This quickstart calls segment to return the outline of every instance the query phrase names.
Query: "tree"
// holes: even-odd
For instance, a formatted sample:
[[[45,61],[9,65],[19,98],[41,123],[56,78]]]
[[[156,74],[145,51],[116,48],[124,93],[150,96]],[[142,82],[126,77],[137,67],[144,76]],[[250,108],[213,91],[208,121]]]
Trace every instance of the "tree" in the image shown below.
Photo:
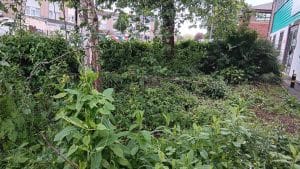
[[[126,30],[130,25],[128,13],[127,15],[126,13],[121,11],[119,14],[118,18],[115,24],[114,23],[114,28],[118,30],[123,33],[126,31]]]
[[[207,11],[205,7],[206,1],[204,0],[155,0],[157,1],[149,0],[138,1],[134,0],[118,0],[117,6],[122,7],[130,7],[134,9],[136,15],[149,16],[153,16],[156,11],[161,20],[161,26],[160,31],[163,42],[165,46],[165,56],[168,58],[172,58],[175,53],[175,31],[177,15],[180,14],[181,16],[180,20],[184,20],[186,19],[193,20],[197,17],[202,16]]]
[[[206,20],[207,26],[210,33],[210,38],[219,39],[224,39],[227,35],[232,33],[233,32],[238,28],[239,20],[239,16],[244,8],[245,8],[245,5],[244,0],[221,0],[217,1],[213,0],[207,0],[209,5],[207,6],[209,10],[208,14],[205,20]]]
[[[100,53],[98,48],[99,44],[99,40],[98,36],[99,32],[99,24],[98,11],[103,8],[111,7],[111,4],[116,1],[114,0],[96,0],[98,1],[90,0],[52,0],[54,1],[62,3],[68,3],[69,6],[75,8],[75,14],[79,14],[80,18],[80,26],[78,26],[78,18],[75,16],[77,19],[75,19],[76,21],[75,31],[76,30],[77,34],[80,27],[81,28],[84,35],[83,34],[85,40],[83,46],[84,46],[85,56],[84,60],[86,65],[91,68],[94,72],[99,73],[100,73],[101,69],[100,62],[99,64],[100,57]],[[95,80],[94,85],[95,89],[100,90],[101,90],[101,81],[100,77]]]

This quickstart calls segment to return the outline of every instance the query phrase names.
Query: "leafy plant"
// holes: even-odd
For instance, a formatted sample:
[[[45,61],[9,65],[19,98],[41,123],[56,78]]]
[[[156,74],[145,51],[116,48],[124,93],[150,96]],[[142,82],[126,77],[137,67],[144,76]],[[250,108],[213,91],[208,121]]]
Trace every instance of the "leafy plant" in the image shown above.
[[[244,82],[246,78],[245,76],[245,72],[242,70],[238,69],[235,67],[228,67],[230,68],[226,68],[220,71],[220,76],[224,77],[225,81],[230,84],[238,84],[243,82],[243,80]]]

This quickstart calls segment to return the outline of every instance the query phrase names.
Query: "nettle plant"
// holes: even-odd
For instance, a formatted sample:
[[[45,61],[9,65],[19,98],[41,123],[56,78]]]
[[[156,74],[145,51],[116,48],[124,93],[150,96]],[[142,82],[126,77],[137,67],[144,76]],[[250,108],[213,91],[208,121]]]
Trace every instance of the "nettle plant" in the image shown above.
[[[115,126],[111,122],[113,119],[112,111],[116,109],[112,103],[114,100],[112,96],[113,92],[111,88],[105,90],[101,93],[93,89],[93,82],[97,77],[97,75],[91,71],[86,71],[81,76],[81,81],[77,89],[67,89],[57,95],[53,96],[54,98],[59,99],[64,98],[63,105],[55,118],[62,124],[63,128],[60,132],[56,134],[54,140],[59,148],[59,158],[55,161],[60,165],[64,165],[65,168],[73,168],[84,169],[89,168],[93,169],[104,168],[114,169],[123,168],[135,168],[132,166],[151,166],[151,164],[157,155],[151,143],[153,137],[150,132],[140,130],[141,123],[139,118],[137,118],[135,123],[132,124],[129,131],[121,131]]]

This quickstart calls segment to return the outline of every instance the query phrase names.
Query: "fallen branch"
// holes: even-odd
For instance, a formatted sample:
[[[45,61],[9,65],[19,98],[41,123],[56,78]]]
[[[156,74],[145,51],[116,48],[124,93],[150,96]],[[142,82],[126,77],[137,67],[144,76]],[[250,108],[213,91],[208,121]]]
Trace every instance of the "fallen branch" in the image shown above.
[[[45,142],[46,142],[47,146],[53,150],[55,154],[56,154],[62,158],[69,164],[74,168],[77,169],[79,169],[79,166],[75,163],[71,161],[66,157],[55,147],[51,144],[46,135],[42,134],[44,133],[42,131],[40,134]]]
[[[47,65],[48,64],[52,63],[61,58],[71,53],[72,52],[66,52],[66,53],[53,59],[49,61],[40,62],[34,66],[31,72],[30,73],[29,78],[28,76],[27,80],[30,80],[39,66]]]

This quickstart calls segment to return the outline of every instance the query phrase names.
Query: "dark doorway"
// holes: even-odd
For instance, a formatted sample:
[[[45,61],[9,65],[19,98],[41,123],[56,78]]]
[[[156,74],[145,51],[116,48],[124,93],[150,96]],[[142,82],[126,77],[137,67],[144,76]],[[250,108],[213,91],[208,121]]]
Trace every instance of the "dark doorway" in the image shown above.
[[[297,42],[297,37],[299,25],[295,25],[289,28],[289,32],[287,42],[283,59],[283,62],[282,62],[285,67],[285,71],[288,75],[290,72],[290,71],[293,59],[294,52]]]

